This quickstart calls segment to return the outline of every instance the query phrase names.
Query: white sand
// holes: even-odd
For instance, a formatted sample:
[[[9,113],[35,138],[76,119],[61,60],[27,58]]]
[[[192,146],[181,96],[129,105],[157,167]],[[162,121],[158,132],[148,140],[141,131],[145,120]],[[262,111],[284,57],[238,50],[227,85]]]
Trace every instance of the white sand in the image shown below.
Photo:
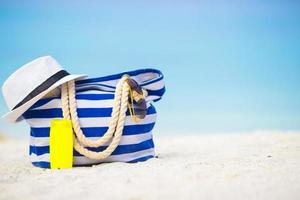
[[[0,143],[0,199],[10,200],[17,199],[73,199],[129,199],[133,200],[150,199],[203,199],[207,200],[214,199],[230,200],[243,199],[258,199],[273,200],[280,199],[285,200],[300,199],[300,133],[282,133],[278,132],[268,133],[259,132],[246,134],[182,136],[156,138],[157,150],[159,158],[136,164],[119,163],[103,164],[91,167],[74,168],[70,170],[44,170],[32,166],[28,160],[27,151],[28,153],[27,141],[19,140],[5,140]]]

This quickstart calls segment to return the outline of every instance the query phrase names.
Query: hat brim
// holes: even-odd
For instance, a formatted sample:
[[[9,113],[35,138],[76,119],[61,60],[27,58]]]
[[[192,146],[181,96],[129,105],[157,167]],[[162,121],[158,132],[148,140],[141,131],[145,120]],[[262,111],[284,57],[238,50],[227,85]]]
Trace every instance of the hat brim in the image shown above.
[[[39,100],[45,96],[48,93],[57,87],[67,82],[72,80],[79,79],[86,77],[88,75],[68,75],[58,81],[52,85],[47,89],[36,96],[30,100],[25,103],[21,106],[9,112],[2,116],[3,119],[9,122],[14,123],[22,120],[23,118],[21,117],[23,114],[25,112],[33,105]]]

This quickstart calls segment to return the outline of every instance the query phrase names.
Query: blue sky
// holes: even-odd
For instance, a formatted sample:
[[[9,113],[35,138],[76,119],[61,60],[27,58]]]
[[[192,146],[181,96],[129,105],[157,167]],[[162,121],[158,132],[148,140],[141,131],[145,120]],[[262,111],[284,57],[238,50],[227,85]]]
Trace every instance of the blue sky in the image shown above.
[[[0,0],[0,83],[2,84],[7,76],[20,66],[37,57],[44,55],[52,55],[71,73],[85,73],[95,76],[102,76],[133,69],[149,67],[160,69],[165,75],[167,92],[162,101],[155,104],[159,113],[159,117],[156,131],[160,134],[184,134],[188,132],[198,133],[209,132],[229,132],[250,131],[260,129],[300,130],[300,3],[296,1],[217,1],[193,1],[189,0],[161,1],[76,1],[6,1]],[[1,120],[0,131],[21,134],[27,131],[25,123],[10,125]],[[7,109],[1,96],[0,103],[0,114],[5,113]]]

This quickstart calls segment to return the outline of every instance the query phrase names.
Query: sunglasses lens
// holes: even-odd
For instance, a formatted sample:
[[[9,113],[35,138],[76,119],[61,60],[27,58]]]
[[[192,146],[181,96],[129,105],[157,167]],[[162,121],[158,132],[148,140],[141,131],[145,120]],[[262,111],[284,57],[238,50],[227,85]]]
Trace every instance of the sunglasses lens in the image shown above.
[[[134,111],[135,116],[139,118],[140,119],[144,119],[147,114],[147,108],[146,101],[144,100],[140,100],[139,102],[135,102],[133,108],[132,107],[131,103],[130,105],[129,105],[131,109],[135,110]]]
[[[131,88],[134,89],[138,87],[138,85],[136,81],[132,79],[128,79],[128,83]]]
[[[143,94],[142,89],[134,79],[128,79],[128,83],[132,90],[133,90],[140,94]]]
[[[141,100],[137,103],[136,103],[134,107],[135,113],[140,119],[144,119],[147,113],[147,107],[146,102],[145,100]]]
[[[134,104],[133,109],[131,104],[130,103],[130,108],[134,110],[134,113],[136,117],[140,119],[144,119],[147,114],[147,105],[145,100],[143,97],[137,100],[137,99],[134,100]],[[141,86],[133,79],[128,79],[128,83],[131,89],[137,93],[141,95],[143,95],[143,92]]]

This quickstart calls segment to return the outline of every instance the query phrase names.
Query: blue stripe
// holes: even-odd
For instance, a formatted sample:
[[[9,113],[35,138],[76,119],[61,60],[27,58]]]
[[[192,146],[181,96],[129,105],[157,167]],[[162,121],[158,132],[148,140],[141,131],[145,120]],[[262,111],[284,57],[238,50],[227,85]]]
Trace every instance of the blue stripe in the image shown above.
[[[40,162],[32,162],[33,165],[37,167],[44,168],[50,168],[50,162],[38,161]]]
[[[150,139],[143,142],[136,144],[124,145],[120,145],[113,151],[111,155],[117,155],[129,153],[133,153],[139,151],[145,150],[147,149],[154,148],[154,144],[152,139]],[[49,146],[34,146],[30,145],[29,152],[30,150],[30,155],[32,154],[36,154],[37,156],[49,153]],[[96,148],[92,147],[88,147],[89,150],[96,152],[104,151],[107,147],[108,146],[103,146]],[[74,150],[73,155],[76,156],[82,156],[81,154]]]
[[[161,100],[161,98],[157,98],[157,99],[152,100],[155,102],[156,102],[160,100]]]
[[[113,151],[111,155],[119,155],[121,154],[132,153],[140,151],[149,149],[154,148],[154,144],[152,139],[150,139],[143,142],[136,144],[124,145],[120,145]],[[87,147],[87,149],[92,151],[97,152],[103,151],[108,147],[106,146],[103,146],[95,148],[93,147]],[[84,156],[74,150],[73,154],[75,155],[73,156]]]
[[[63,118],[62,109],[60,108],[53,108],[49,109],[31,110],[29,110],[23,114],[23,117],[26,119],[39,118]],[[113,108],[77,108],[78,117],[81,118],[100,117],[111,117],[112,109]],[[153,114],[157,113],[152,105],[147,109],[147,115]],[[125,115],[130,116],[130,113],[128,109]]]
[[[34,146],[30,145],[29,148],[29,155],[34,154],[39,155],[37,156],[42,155],[46,153],[49,153],[49,146]]]
[[[141,157],[127,162],[129,163],[133,163],[142,162],[152,158],[154,158],[154,156],[151,155],[147,156]]]
[[[58,108],[53,108],[55,109],[51,109],[35,110],[30,110],[24,113],[23,116],[24,119],[41,118],[62,118],[62,109]]]
[[[102,93],[104,94],[77,94],[76,97],[77,100],[83,99],[86,100],[99,100],[114,99],[114,93],[106,93],[108,94]]]
[[[161,88],[163,89],[157,90],[147,90],[148,94],[148,96],[153,96],[151,95],[156,96],[161,96],[159,97],[163,96],[163,95],[165,92],[165,87]]]
[[[29,110],[32,109],[42,106],[46,104],[54,99],[60,99],[58,97],[56,98],[51,97],[53,98],[48,98],[42,99],[38,101],[33,105],[31,107]]]
[[[129,125],[124,127],[123,131],[123,135],[133,135],[146,133],[150,132],[153,128],[155,124],[156,123],[149,123],[151,124],[135,125]],[[82,130],[85,136],[88,137],[100,137],[104,135],[108,129],[108,127],[90,127],[88,128],[82,128]],[[50,129],[49,127],[44,127],[46,128],[31,128],[30,135],[33,137],[49,137]]]
[[[156,73],[161,77],[163,76],[161,72],[161,71],[154,69],[141,69],[139,70],[132,71],[128,72],[125,72],[113,75],[97,78],[93,78],[85,79],[77,81],[76,80],[76,84],[91,83],[96,82],[100,82],[114,80],[119,79],[124,75],[126,74],[130,76],[134,76],[145,73]]]

